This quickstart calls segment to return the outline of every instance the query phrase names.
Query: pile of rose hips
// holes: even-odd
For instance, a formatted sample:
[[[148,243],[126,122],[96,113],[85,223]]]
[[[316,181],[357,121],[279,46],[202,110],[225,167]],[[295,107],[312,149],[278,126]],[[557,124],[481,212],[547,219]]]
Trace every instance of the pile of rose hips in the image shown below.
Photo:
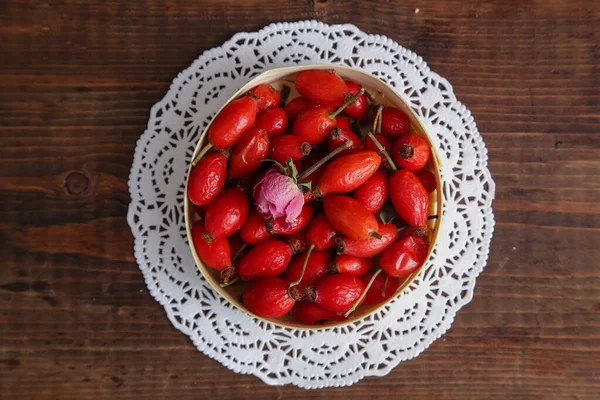
[[[286,103],[289,90],[280,92],[268,84],[261,84],[227,105],[214,119],[207,132],[209,142],[194,160],[188,183],[187,193],[200,218],[192,226],[192,237],[195,250],[206,266],[220,271],[223,287],[241,280],[251,282],[244,290],[242,300],[249,311],[264,318],[278,318],[290,312],[300,323],[309,324],[330,320],[344,320],[361,304],[379,304],[395,294],[401,283],[400,279],[409,275],[422,265],[428,253],[427,225],[429,204],[428,194],[436,189],[435,177],[425,169],[432,155],[427,141],[410,131],[410,119],[399,109],[377,105],[369,93],[356,83],[342,78],[329,70],[307,70],[297,74],[293,81],[299,96]],[[367,135],[361,135],[361,125],[371,128]]]

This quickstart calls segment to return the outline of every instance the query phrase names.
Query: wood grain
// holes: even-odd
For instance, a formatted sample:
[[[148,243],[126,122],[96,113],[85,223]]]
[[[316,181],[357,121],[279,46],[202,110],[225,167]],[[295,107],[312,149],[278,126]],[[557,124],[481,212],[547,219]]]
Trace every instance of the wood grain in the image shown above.
[[[0,7],[0,243],[4,261],[0,273],[0,398],[5,399],[156,399],[160,398],[201,399],[409,398],[526,399],[600,399],[600,245],[600,48],[600,3],[592,1],[427,1],[380,2],[364,1],[180,1],[4,1]],[[162,98],[173,78],[203,51],[218,45],[238,31],[254,31],[269,23],[317,18],[327,23],[353,23],[366,32],[385,34],[424,57],[432,69],[452,82],[457,97],[471,109],[489,148],[490,168],[497,185],[495,206],[497,225],[487,268],[478,279],[473,301],[459,313],[450,331],[417,358],[398,366],[385,378],[368,378],[351,387],[307,392],[293,387],[269,387],[252,376],[236,375],[201,353],[169,323],[161,306],[149,296],[132,254],[132,238],[125,220],[129,200],[127,181],[135,143],[146,125],[150,107]]]

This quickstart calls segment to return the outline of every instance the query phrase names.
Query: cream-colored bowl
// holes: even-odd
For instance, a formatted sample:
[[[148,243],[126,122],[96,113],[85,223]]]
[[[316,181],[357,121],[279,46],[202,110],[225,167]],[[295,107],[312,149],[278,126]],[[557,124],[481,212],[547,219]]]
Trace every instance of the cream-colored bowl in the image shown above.
[[[438,218],[428,221],[430,248],[425,264],[426,266],[437,239],[442,215],[442,198],[439,158],[431,140],[418,117],[405,101],[390,86],[371,74],[350,67],[327,65],[305,65],[301,66],[280,68],[267,71],[253,79],[237,91],[223,106],[259,84],[269,83],[279,90],[283,84],[291,88],[289,100],[296,97],[297,93],[292,84],[282,79],[294,75],[301,71],[312,69],[322,69],[335,70],[338,75],[356,82],[364,87],[371,93],[378,103],[394,106],[402,110],[409,116],[411,123],[411,131],[425,138],[431,146],[434,156],[427,167],[436,177],[437,190],[429,195],[430,204],[429,215],[437,214]],[[265,320],[280,326],[299,329],[320,329],[345,325],[361,319],[375,312],[401,293],[418,275],[423,267],[404,279],[395,296],[386,302],[374,305],[359,307],[347,320],[340,322],[328,322],[317,326],[300,324],[289,315],[275,319],[265,319],[254,314],[247,310],[241,300],[243,291],[247,284],[242,282],[223,288],[219,285],[220,281],[220,275],[218,271],[205,266],[194,249],[191,233],[192,224],[199,218],[186,195],[184,205],[187,236],[195,262],[204,277],[213,288],[217,292],[234,306],[258,319]],[[192,160],[207,143],[206,131],[210,128],[210,123],[201,136],[194,152]],[[191,165],[186,181],[186,192],[191,169]]]

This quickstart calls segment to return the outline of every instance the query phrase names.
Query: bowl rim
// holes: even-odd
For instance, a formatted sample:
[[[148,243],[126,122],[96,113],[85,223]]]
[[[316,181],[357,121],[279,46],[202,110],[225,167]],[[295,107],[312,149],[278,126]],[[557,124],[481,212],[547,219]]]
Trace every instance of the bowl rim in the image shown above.
[[[437,217],[433,230],[427,257],[419,269],[406,277],[393,296],[387,300],[375,306],[370,310],[362,315],[352,316],[343,321],[334,321],[320,325],[291,324],[277,319],[270,319],[261,317],[230,300],[230,296],[225,289],[215,282],[213,277],[205,273],[203,269],[207,268],[197,254],[194,247],[191,232],[192,222],[190,217],[191,203],[187,194],[188,184],[192,166],[191,161],[188,167],[184,192],[184,215],[188,244],[197,267],[204,278],[215,291],[234,307],[254,318],[281,327],[289,329],[313,331],[344,327],[369,317],[378,312],[384,307],[401,297],[403,291],[422,273],[429,261],[438,239],[443,216],[443,189],[440,171],[442,166],[437,148],[423,122],[410,105],[391,85],[372,74],[363,70],[343,65],[323,64],[307,64],[302,65],[269,69],[254,77],[234,93],[219,109],[214,115],[218,115],[228,104],[253,87],[257,85],[256,81],[263,79],[268,75],[275,74],[291,75],[305,70],[318,69],[334,70],[344,76],[343,71],[361,74],[370,79],[376,80],[394,94],[397,100],[405,106],[403,111],[409,111],[411,123],[417,122],[419,135],[424,135],[429,144],[432,151],[432,160],[437,189],[436,194]],[[214,120],[214,116],[201,134],[196,144],[195,149],[190,160],[194,159],[207,140],[207,132]]]

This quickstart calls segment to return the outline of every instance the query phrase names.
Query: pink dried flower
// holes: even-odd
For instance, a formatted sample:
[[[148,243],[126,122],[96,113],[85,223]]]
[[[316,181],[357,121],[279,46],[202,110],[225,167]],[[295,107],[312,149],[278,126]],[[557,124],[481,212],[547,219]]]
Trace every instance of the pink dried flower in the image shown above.
[[[285,220],[288,224],[294,222],[300,214],[304,204],[304,197],[302,191],[295,182],[294,179],[281,173],[278,168],[274,168],[266,172],[264,176],[254,187],[253,195],[260,213],[267,218],[274,218],[285,217]]]

